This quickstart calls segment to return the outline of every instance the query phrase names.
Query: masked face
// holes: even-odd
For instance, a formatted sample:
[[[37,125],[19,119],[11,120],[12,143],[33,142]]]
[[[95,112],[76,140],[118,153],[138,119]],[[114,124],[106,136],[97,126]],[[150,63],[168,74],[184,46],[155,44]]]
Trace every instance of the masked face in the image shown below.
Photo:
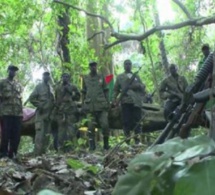
[[[62,80],[63,84],[68,84],[69,80],[69,75],[66,74],[62,76]]]
[[[206,58],[210,53],[210,49],[208,48],[203,48],[202,51],[203,54]]]
[[[131,72],[132,65],[131,61],[126,61],[124,64],[124,70],[127,72]]]
[[[14,78],[16,75],[16,71],[12,69],[10,69],[9,68],[8,73],[9,78]]]
[[[92,64],[91,66],[90,64],[90,72],[93,74],[97,73],[97,65],[96,64]]]
[[[46,84],[50,79],[50,75],[49,74],[45,74],[44,76],[43,74],[43,80]]]
[[[174,76],[178,75],[177,71],[177,67],[175,66],[171,66],[169,70],[170,70],[170,74],[173,76]]]

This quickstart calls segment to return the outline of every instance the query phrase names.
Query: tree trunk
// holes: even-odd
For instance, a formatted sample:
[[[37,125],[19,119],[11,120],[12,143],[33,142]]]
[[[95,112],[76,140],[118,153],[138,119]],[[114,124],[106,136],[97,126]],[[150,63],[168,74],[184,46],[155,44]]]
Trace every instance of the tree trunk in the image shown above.
[[[61,28],[62,28],[61,32],[59,34],[58,42],[58,46],[57,50],[63,63],[71,63],[70,54],[68,46],[69,42],[69,29],[70,19],[68,11],[68,9],[61,15],[63,16],[58,16],[58,23]]]
[[[164,42],[164,33],[163,35],[162,31],[159,31],[157,34],[160,40],[159,45],[160,52],[161,54],[161,58],[162,64],[164,68],[166,75],[168,75],[169,71],[168,67],[169,65],[167,56]],[[156,26],[160,26],[160,20],[158,12],[156,8],[155,9],[155,22]]]
[[[100,70],[104,76],[113,73],[112,54],[110,50],[104,50],[104,46],[108,41],[110,37],[110,31],[109,27],[105,27],[104,22],[99,18],[91,17],[87,17],[87,36],[89,40],[89,44],[91,49],[92,48],[95,52],[95,56],[97,57],[99,65],[101,65]],[[88,1],[87,8],[88,11],[92,13],[97,13],[96,9],[98,5],[98,4],[94,4],[93,5],[91,1]],[[102,7],[101,6],[104,8],[102,9],[104,12],[104,16],[108,15],[107,3],[106,5],[106,3],[98,6]],[[91,38],[89,39],[89,37],[93,37]]]
[[[101,34],[97,34],[96,36],[92,36],[94,35],[98,32],[101,26],[101,23],[99,18],[95,17],[88,17],[86,18],[87,22],[86,25],[87,25],[86,29],[87,37],[94,37],[89,40],[90,49],[91,48],[95,51],[95,55],[99,60],[99,58],[101,54],[101,42],[102,44],[101,38]],[[97,4],[95,2],[93,5],[92,1],[89,0],[87,4],[87,10],[92,13],[96,13]]]

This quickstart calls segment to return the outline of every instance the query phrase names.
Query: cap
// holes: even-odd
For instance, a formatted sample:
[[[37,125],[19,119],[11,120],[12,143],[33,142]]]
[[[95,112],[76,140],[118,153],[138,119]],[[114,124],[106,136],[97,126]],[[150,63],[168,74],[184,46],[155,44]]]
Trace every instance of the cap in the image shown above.
[[[209,49],[210,48],[209,44],[203,44],[202,46],[202,50],[208,48]]]
[[[124,64],[132,64],[131,60],[127,59],[124,61]]]
[[[171,65],[170,63],[169,69],[176,68],[177,70],[177,65],[173,63]]]
[[[12,70],[17,71],[19,70],[19,68],[13,65],[9,65],[8,68],[8,70]]]
[[[63,73],[62,73],[61,77],[66,76],[70,76],[70,74],[66,72],[65,72]]]
[[[89,64],[89,66],[93,65],[97,65],[97,62],[95,61],[90,61]]]
[[[49,75],[51,74],[47,71],[43,73],[44,77],[45,75]]]

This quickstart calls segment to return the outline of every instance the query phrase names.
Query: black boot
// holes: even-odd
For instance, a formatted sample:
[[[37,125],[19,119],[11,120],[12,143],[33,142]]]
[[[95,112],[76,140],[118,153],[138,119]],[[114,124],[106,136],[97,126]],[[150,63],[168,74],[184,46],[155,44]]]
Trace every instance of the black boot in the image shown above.
[[[103,146],[104,150],[108,150],[110,148],[109,145],[109,137],[103,137],[103,143],[104,145]]]
[[[96,148],[95,144],[95,140],[93,139],[89,139],[89,149],[90,151],[94,151]]]

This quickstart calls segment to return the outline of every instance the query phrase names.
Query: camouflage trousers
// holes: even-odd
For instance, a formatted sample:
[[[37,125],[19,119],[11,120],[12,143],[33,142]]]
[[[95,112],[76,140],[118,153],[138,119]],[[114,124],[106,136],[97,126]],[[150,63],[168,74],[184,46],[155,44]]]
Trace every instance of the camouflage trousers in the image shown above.
[[[37,157],[37,155],[41,155],[45,153],[47,148],[48,148],[50,139],[50,130],[51,122],[50,120],[46,120],[42,119],[44,120],[39,120],[35,121],[35,131],[36,129],[35,142],[34,153]]]
[[[76,116],[71,114],[72,115],[57,115],[58,129],[58,147],[61,151],[66,152],[67,152],[72,149],[73,146],[76,145],[76,137],[77,129],[75,126],[75,122],[77,122]]]
[[[106,111],[99,111],[95,112],[87,114],[88,126],[88,134],[90,139],[95,139],[95,128],[99,126],[100,128],[101,126],[103,136],[105,137],[109,137],[109,131],[108,116],[108,112]]]

